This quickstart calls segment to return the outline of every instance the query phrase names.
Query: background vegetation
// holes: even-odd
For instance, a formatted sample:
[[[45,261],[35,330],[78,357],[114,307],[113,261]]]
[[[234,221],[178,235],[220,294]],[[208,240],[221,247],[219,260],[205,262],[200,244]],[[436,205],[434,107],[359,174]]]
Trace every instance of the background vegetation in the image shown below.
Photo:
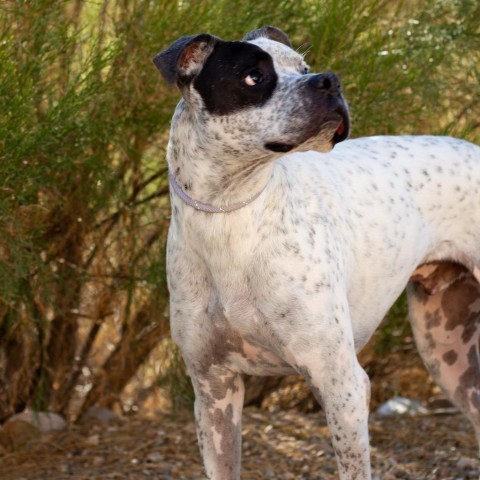
[[[313,71],[331,70],[340,74],[353,117],[353,135],[422,133],[449,134],[479,141],[479,32],[480,4],[475,0],[426,0],[421,2],[389,0],[228,0],[91,0],[3,0],[0,6],[0,282],[0,421],[27,406],[61,412],[73,419],[94,404],[134,409],[160,381],[182,390],[187,383],[168,338],[168,307],[164,265],[164,249],[169,213],[164,157],[169,121],[179,93],[167,87],[151,64],[151,57],[181,35],[208,31],[226,39],[241,39],[246,32],[267,23],[284,28],[300,52],[306,52]],[[382,338],[386,346],[405,310],[398,306]]]

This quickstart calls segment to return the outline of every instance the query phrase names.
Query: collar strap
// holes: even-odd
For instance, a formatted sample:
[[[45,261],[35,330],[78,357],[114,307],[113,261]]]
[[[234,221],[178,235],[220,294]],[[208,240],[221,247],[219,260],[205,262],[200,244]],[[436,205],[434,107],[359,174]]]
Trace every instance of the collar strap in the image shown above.
[[[262,189],[252,196],[245,200],[226,206],[216,206],[198,201],[192,198],[185,193],[177,182],[170,169],[168,173],[170,184],[174,191],[180,198],[183,202],[197,210],[209,213],[228,213],[240,209],[254,201],[265,189],[268,181]]]

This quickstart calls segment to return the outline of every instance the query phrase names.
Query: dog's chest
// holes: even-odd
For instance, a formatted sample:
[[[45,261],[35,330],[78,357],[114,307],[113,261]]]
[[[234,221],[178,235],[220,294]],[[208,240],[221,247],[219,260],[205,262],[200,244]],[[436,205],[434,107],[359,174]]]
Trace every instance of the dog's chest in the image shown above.
[[[421,146],[412,141],[399,146],[384,144],[348,149],[351,160],[345,162],[341,155],[325,157],[313,153],[290,157],[277,165],[268,188],[253,204],[233,214],[204,215],[183,206],[183,216],[177,219],[185,244],[179,246],[184,264],[191,263],[190,253],[200,263],[208,281],[203,288],[218,300],[219,310],[212,332],[225,327],[231,336],[239,335],[242,341],[269,352],[279,348],[279,339],[287,345],[298,337],[329,326],[322,324],[323,313],[322,300],[345,294],[357,349],[362,348],[385,313],[403,289],[412,271],[425,259],[452,258],[459,246],[455,244],[462,230],[470,229],[473,236],[480,237],[474,223],[461,220],[472,209],[467,203],[478,205],[480,193],[466,187],[467,180],[449,171],[440,171],[431,149],[417,153]],[[413,151],[419,156],[412,159],[409,155]],[[439,214],[448,211],[449,216]]]
[[[247,372],[253,373],[253,366],[260,350],[270,354],[295,341],[297,335],[308,336],[313,324],[317,328],[323,328],[313,306],[319,304],[317,299],[333,296],[339,282],[343,284],[347,265],[354,260],[347,255],[342,238],[349,234],[349,228],[337,206],[339,199],[325,191],[318,185],[307,185],[309,192],[317,188],[316,194],[303,193],[299,182],[288,182],[257,203],[258,212],[253,208],[238,215],[212,216],[198,215],[192,211],[182,222],[185,239],[191,252],[201,260],[210,280],[206,287],[216,299],[212,334],[217,336],[219,331],[228,331],[229,338],[239,335],[247,347],[240,355],[233,350],[232,354]],[[381,281],[378,275],[363,275],[375,268],[372,261],[372,268],[352,269],[348,280],[362,291],[365,286],[380,295],[381,301],[371,302],[370,298],[357,298],[358,305],[352,305],[352,313],[369,311],[368,319],[381,315],[398,293],[395,289],[399,282],[395,282],[394,287]],[[368,256],[374,255],[381,246],[387,248],[388,233],[382,231],[380,236],[374,233]],[[365,329],[365,322],[359,330],[358,344],[364,344],[374,327]],[[282,366],[274,361],[262,361],[260,367],[271,371],[271,365]],[[361,236],[356,239],[364,245],[369,241]],[[256,352],[254,356],[247,357],[245,352]],[[187,264],[190,258],[183,258]]]

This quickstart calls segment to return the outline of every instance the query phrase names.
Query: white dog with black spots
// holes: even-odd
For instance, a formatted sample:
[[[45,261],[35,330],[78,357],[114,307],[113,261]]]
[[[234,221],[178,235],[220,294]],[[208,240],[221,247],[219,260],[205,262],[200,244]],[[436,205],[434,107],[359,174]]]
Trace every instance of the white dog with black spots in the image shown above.
[[[480,438],[480,375],[479,350],[480,296],[480,147],[458,139],[430,136],[383,136],[343,141],[349,134],[349,116],[338,79],[333,73],[311,74],[302,56],[292,49],[288,38],[281,30],[267,26],[246,35],[243,41],[225,41],[208,34],[181,37],[153,60],[168,82],[178,86],[183,96],[173,117],[167,155],[170,179],[172,215],[167,255],[172,337],[181,349],[195,390],[195,410],[199,443],[209,480],[236,480],[240,478],[241,420],[244,392],[243,375],[302,374],[325,411],[342,480],[371,479],[368,430],[369,379],[355,357],[407,284],[411,319],[418,348],[428,368],[445,392],[471,420]]]

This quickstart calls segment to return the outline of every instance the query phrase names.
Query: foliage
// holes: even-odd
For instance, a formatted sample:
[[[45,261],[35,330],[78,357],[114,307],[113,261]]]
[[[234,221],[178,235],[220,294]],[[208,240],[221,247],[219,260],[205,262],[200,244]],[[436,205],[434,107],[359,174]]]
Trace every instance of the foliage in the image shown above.
[[[401,347],[404,340],[408,337],[411,341],[411,331],[410,324],[405,321],[407,314],[407,302],[406,293],[404,292],[393,306],[388,313],[376,335],[373,347],[376,354],[380,355],[384,355]]]
[[[390,133],[448,133],[479,141],[478,107],[479,97],[479,4],[474,0],[433,0],[399,3],[392,0],[320,0],[242,1],[102,0],[96,3],[79,0],[5,0],[0,7],[0,217],[0,420],[29,405],[61,411],[74,417],[94,403],[111,406],[120,400],[122,392],[168,332],[164,252],[169,213],[164,156],[170,117],[179,94],[160,79],[149,59],[181,34],[208,31],[227,39],[241,39],[246,32],[267,23],[282,27],[311,63],[313,71],[332,70],[339,73],[352,111],[354,136]],[[159,367],[160,376],[168,378],[180,370],[176,361]]]

